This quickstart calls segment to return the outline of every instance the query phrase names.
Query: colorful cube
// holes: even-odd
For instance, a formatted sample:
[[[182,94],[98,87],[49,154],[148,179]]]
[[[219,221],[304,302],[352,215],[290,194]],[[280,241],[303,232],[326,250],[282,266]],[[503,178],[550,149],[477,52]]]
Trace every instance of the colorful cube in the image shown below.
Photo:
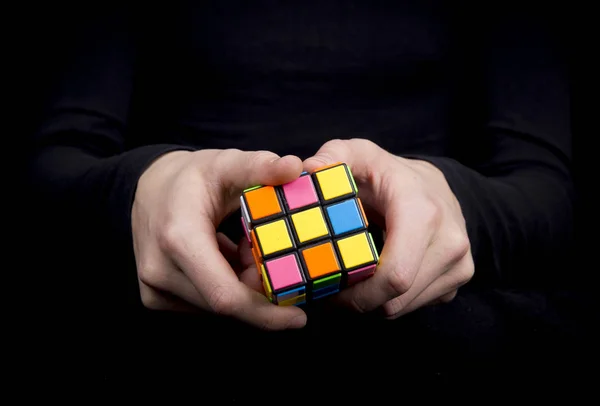
[[[311,173],[303,172],[299,178],[287,184],[278,186],[255,186],[244,191],[241,197],[242,224],[251,249],[266,296],[274,303],[280,305],[299,305],[334,294],[345,288],[360,282],[373,275],[379,262],[379,257],[372,237],[368,230],[368,222],[350,169],[343,162],[316,169]]]

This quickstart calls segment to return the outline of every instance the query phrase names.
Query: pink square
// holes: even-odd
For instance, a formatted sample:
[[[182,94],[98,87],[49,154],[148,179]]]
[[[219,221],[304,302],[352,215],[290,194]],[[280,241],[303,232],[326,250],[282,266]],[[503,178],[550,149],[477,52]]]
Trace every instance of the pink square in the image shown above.
[[[241,220],[243,228],[246,238],[250,245],[251,247],[252,243],[248,230],[246,221],[244,217],[241,217]]]
[[[292,286],[302,282],[303,280],[295,254],[291,254],[271,260],[265,261],[265,266],[271,281],[273,291]]]
[[[289,183],[282,186],[289,210],[294,210],[317,202],[319,200],[310,175],[305,175]]]
[[[350,286],[362,281],[373,275],[374,271],[375,271],[376,265],[372,265],[370,266],[364,267],[348,273],[348,281],[347,285]]]

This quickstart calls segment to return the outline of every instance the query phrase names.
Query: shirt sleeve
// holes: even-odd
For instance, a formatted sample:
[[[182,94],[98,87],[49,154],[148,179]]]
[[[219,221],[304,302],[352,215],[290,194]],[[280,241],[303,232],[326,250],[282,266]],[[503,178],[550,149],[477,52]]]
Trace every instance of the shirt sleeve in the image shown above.
[[[454,152],[450,157],[413,156],[430,162],[440,169],[460,202],[466,222],[475,262],[475,277],[472,281],[497,286],[540,286],[558,281],[571,255],[573,234],[574,192],[571,170],[571,138],[569,108],[569,87],[558,41],[547,23],[523,14],[506,12],[497,15],[497,19],[481,30],[478,43],[472,50],[477,73],[467,77],[480,92],[471,93],[480,107],[464,114],[470,116],[472,127],[456,128],[458,134]]]
[[[35,214],[49,230],[41,230],[51,242],[59,246],[69,245],[65,259],[77,255],[89,263],[114,254],[114,258],[133,259],[131,232],[131,207],[139,177],[156,158],[170,151],[189,148],[179,145],[148,145],[132,147],[128,144],[130,106],[132,99],[136,54],[135,39],[130,28],[126,10],[112,10],[96,13],[92,21],[82,21],[71,37],[77,40],[70,46],[60,70],[61,76],[47,101],[43,119],[33,137],[29,173],[34,201],[38,202]],[[81,262],[80,267],[87,268],[86,264]]]

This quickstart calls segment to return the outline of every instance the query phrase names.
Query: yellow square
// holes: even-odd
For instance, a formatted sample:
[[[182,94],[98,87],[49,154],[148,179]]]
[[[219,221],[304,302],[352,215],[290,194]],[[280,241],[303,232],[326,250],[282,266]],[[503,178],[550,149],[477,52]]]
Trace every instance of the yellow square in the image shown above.
[[[352,193],[354,190],[351,182],[349,178],[344,165],[334,167],[315,173],[324,199],[329,200]]]
[[[375,260],[367,234],[363,232],[337,241],[337,243],[342,260],[346,269],[352,268],[366,264],[371,263]]]
[[[316,207],[293,214],[292,213],[291,217],[296,234],[300,243],[304,243],[321,237],[328,236],[329,233],[323,214],[321,207]]]
[[[293,245],[285,219],[281,219],[273,222],[258,226],[255,229],[262,251],[264,256],[288,249],[293,247]]]
[[[305,301],[306,299],[306,294],[302,294],[302,295],[297,296],[278,303],[279,306],[289,306],[297,304]]]

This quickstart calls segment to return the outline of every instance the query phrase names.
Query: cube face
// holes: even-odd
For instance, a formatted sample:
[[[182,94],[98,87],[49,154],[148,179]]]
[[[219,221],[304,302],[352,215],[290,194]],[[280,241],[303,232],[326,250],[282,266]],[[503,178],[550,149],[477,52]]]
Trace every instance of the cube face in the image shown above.
[[[264,187],[255,188],[248,190],[244,193],[246,212],[250,221],[254,223],[268,220],[283,214],[283,209],[280,198],[276,189],[272,186],[262,186]]]
[[[330,240],[317,245],[305,248],[301,250],[301,258],[306,272],[309,279],[316,279],[341,271],[341,267],[332,242]]]
[[[311,176],[307,173],[303,173],[298,179],[282,186],[282,194],[286,209],[289,213],[299,209],[310,207],[319,203],[319,199]]]
[[[346,165],[336,165],[315,171],[314,174],[315,182],[318,186],[319,195],[323,203],[330,203],[345,198],[354,197],[358,192],[353,178]]]
[[[287,218],[281,218],[268,223],[262,224],[254,228],[256,235],[259,248],[262,257],[270,257],[276,254],[280,254],[289,251],[296,247],[292,238]]]
[[[372,237],[368,231],[368,222],[359,197],[357,188],[349,168],[344,163],[338,163],[303,174],[295,181],[279,186],[258,186],[245,190],[241,198],[242,226],[249,242],[265,294],[271,302],[282,306],[299,305],[332,295],[347,287],[357,284],[372,276],[376,270],[379,259]]]
[[[295,213],[290,216],[296,241],[298,245],[302,245],[323,239],[329,237],[330,233],[321,207],[315,207]]]
[[[304,280],[296,254],[294,253],[265,261],[264,265],[269,277],[270,285],[274,291],[282,291],[287,289],[291,289],[303,284]]]
[[[378,262],[378,259],[376,251],[372,242],[372,238],[368,232],[360,232],[362,233],[355,234],[336,240],[337,248],[341,258],[342,258],[343,269],[349,272],[356,269],[374,264]]]
[[[336,203],[326,207],[327,214],[332,231],[335,236],[339,236],[368,227],[364,217],[365,217],[358,199],[349,199],[338,203]]]

